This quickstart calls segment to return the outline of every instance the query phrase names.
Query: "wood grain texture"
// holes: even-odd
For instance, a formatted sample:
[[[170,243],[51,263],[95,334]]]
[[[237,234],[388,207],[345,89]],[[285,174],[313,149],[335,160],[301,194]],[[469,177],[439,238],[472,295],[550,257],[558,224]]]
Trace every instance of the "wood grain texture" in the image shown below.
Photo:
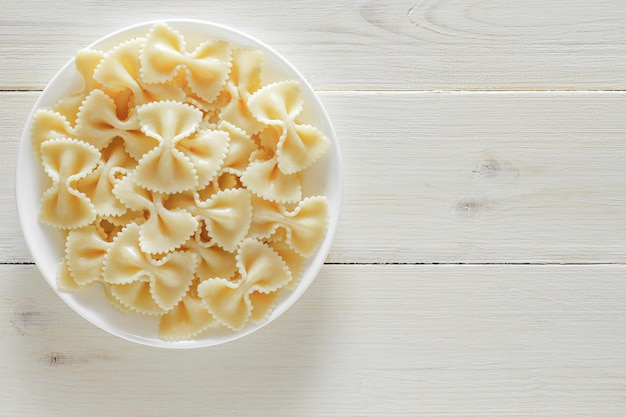
[[[303,298],[275,322],[251,336],[229,344],[201,350],[169,351],[143,347],[109,336],[73,313],[53,294],[33,266],[0,266],[3,290],[0,294],[0,384],[1,415],[98,416],[268,416],[415,416],[419,415],[544,416],[594,415],[621,416],[626,406],[623,381],[626,377],[626,359],[622,351],[626,342],[625,266],[327,266]]]
[[[444,1],[440,0],[343,0],[339,2],[323,2],[308,0],[289,2],[274,0],[263,2],[263,7],[251,0],[232,2],[197,0],[155,4],[148,0],[119,1],[112,7],[107,1],[75,0],[65,2],[0,0],[3,16],[0,20],[0,86],[5,89],[41,89],[56,72],[76,51],[108,33],[130,25],[150,20],[177,17],[187,17],[219,22],[245,31],[274,47],[301,70],[316,88],[347,90],[380,89],[388,90],[443,89],[516,89],[549,90],[594,89],[613,90],[626,88],[626,4],[619,0],[582,1],[554,1],[530,0],[522,2],[491,0]]]
[[[45,416],[338,416],[625,416],[626,395],[626,90],[626,56],[626,2],[615,0],[422,0],[262,1],[183,0],[174,2],[70,0],[65,2],[0,0],[0,139],[4,148],[0,155],[0,228],[0,417]],[[16,154],[24,123],[41,89],[78,49],[115,30],[148,20],[177,17],[214,21],[237,28],[269,44],[291,61],[319,92],[339,136],[344,165],[344,206],[337,236],[326,265],[306,294],[285,314],[259,332],[229,344],[201,350],[171,351],[144,347],[110,336],[79,317],[52,292],[30,260],[18,223],[14,199]]]
[[[626,118],[626,93],[349,93],[325,92],[320,95],[335,125],[342,150],[345,170],[343,211],[338,234],[328,261],[342,263],[529,263],[613,263],[626,262]],[[11,180],[0,184],[5,195],[13,195],[13,174],[17,145],[23,125],[37,93],[1,93],[0,107],[8,145],[3,156],[2,173]],[[21,262],[29,260],[17,221],[13,198],[0,201],[0,224],[6,232],[0,246],[0,261]]]

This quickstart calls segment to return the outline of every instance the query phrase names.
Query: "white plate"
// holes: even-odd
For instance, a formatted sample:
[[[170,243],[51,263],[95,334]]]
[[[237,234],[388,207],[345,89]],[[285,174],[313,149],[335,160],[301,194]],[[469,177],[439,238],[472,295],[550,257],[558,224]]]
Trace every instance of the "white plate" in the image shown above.
[[[304,293],[320,270],[329,251],[337,227],[342,197],[342,179],[340,153],[336,136],[326,111],[312,88],[300,73],[286,60],[275,51],[261,42],[239,31],[217,24],[194,20],[161,20],[184,35],[189,45],[210,38],[224,39],[235,45],[255,47],[264,53],[264,84],[284,79],[294,79],[300,82],[305,100],[305,108],[301,118],[305,122],[315,125],[331,140],[331,146],[325,156],[314,165],[307,181],[303,185],[304,195],[326,195],[329,202],[329,227],[323,242],[316,254],[310,258],[300,283],[293,291],[284,294],[267,320],[260,324],[250,324],[237,332],[227,330],[212,332],[191,341],[167,342],[158,338],[158,318],[136,314],[122,313],[109,303],[100,286],[94,286],[84,291],[67,292],[57,289],[56,276],[64,248],[64,240],[58,231],[39,222],[38,213],[41,194],[50,183],[32,149],[30,134],[33,115],[37,109],[52,107],[62,96],[81,90],[81,81],[72,59],[58,72],[41,94],[29,116],[20,143],[16,173],[16,196],[19,216],[24,235],[32,257],[44,278],[59,297],[80,315],[95,325],[112,334],[137,343],[166,348],[191,348],[215,345],[237,339],[256,331],[281,315]],[[151,26],[158,22],[146,22],[111,34],[93,43],[88,48],[108,50],[122,41],[147,34]]]

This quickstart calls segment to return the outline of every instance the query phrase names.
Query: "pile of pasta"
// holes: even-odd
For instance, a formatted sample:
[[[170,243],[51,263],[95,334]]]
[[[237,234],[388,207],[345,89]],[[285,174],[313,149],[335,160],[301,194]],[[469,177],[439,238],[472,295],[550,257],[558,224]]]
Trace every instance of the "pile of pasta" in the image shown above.
[[[52,183],[41,197],[40,221],[60,230],[66,238],[64,256],[57,276],[60,290],[80,290],[99,282],[113,305],[125,312],[159,316],[159,336],[165,340],[188,340],[217,328],[240,330],[250,322],[259,323],[266,319],[283,291],[293,290],[304,270],[306,259],[315,253],[327,231],[328,205],[326,196],[305,196],[301,185],[310,168],[326,151],[330,142],[319,129],[298,120],[304,106],[300,83],[288,80],[262,85],[262,53],[255,49],[235,46],[223,40],[209,39],[189,51],[182,35],[165,24],[155,24],[145,36],[124,42],[107,51],[81,50],[75,57],[76,68],[85,83],[82,91],[64,97],[51,108],[37,110],[32,127],[33,147]]]

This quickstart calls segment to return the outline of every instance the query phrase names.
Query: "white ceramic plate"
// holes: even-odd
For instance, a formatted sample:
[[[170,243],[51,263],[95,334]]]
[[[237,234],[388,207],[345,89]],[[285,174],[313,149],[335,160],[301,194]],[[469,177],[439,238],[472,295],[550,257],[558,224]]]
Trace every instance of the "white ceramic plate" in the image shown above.
[[[311,169],[311,174],[303,185],[304,195],[326,195],[329,202],[329,227],[324,240],[317,253],[310,258],[300,283],[293,291],[284,294],[267,320],[260,324],[250,324],[237,333],[227,330],[214,331],[190,341],[166,342],[158,338],[158,318],[136,314],[122,313],[110,304],[99,285],[77,292],[67,292],[59,290],[56,283],[56,274],[64,249],[64,240],[58,231],[39,222],[38,213],[41,194],[50,183],[33,151],[31,143],[31,127],[33,115],[37,109],[51,107],[63,96],[81,90],[82,84],[72,59],[56,74],[38,99],[28,119],[21,140],[16,169],[16,196],[19,216],[24,235],[32,257],[44,278],[59,297],[80,315],[95,325],[112,334],[137,343],[166,348],[191,348],[215,345],[234,340],[256,331],[282,314],[304,293],[320,270],[329,251],[337,226],[342,198],[342,182],[341,163],[338,142],[329,118],[319,99],[302,75],[288,62],[270,47],[243,33],[221,25],[202,21],[177,19],[163,21],[184,35],[188,44],[197,43],[208,38],[224,39],[235,45],[254,47],[262,51],[264,55],[263,84],[288,78],[300,81],[306,105],[300,119],[319,128],[331,141],[330,149]],[[123,41],[147,34],[154,22],[146,22],[111,34],[93,43],[88,48],[108,50]]]

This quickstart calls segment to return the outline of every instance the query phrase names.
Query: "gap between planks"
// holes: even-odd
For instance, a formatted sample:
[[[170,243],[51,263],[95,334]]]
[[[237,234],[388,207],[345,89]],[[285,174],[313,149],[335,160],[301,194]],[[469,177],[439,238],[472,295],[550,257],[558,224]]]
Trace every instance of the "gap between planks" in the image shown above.
[[[458,266],[616,266],[626,266],[626,263],[620,262],[532,262],[325,262],[324,265],[335,266],[347,265],[364,266],[451,266],[449,265]],[[25,265],[30,266],[36,265],[34,262],[21,262],[0,262],[0,265],[13,266]]]
[[[511,88],[503,89],[499,88],[489,89],[460,88],[446,89],[320,89],[314,88],[315,93],[371,93],[378,94],[382,93],[389,94],[403,94],[426,93],[520,93],[625,93],[626,89],[577,89],[559,88],[553,89],[531,88]],[[0,93],[42,93],[43,89],[15,88],[0,88]]]

